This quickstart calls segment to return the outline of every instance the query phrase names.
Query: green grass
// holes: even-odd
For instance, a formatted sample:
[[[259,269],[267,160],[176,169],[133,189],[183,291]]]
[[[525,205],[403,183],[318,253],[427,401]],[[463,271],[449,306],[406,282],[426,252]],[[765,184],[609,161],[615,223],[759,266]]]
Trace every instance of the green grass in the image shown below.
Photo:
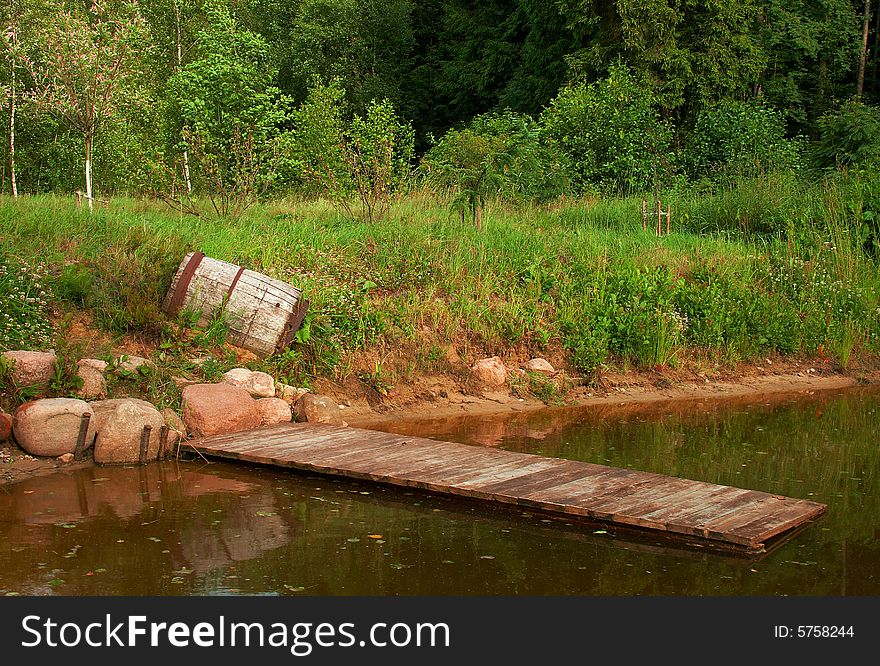
[[[150,335],[158,342],[181,338],[159,308],[177,265],[188,250],[200,249],[211,257],[242,264],[300,287],[311,301],[309,341],[267,360],[265,366],[292,382],[323,376],[340,379],[381,368],[383,382],[444,368],[441,351],[452,345],[463,359],[512,351],[537,354],[563,351],[572,365],[588,375],[604,365],[669,366],[699,354],[725,364],[771,354],[823,355],[842,366],[877,355],[880,326],[880,275],[876,264],[862,251],[865,202],[852,199],[850,185],[803,186],[767,179],[713,194],[668,194],[675,211],[671,235],[660,237],[642,230],[641,200],[568,201],[546,206],[493,204],[486,210],[483,232],[461,222],[443,199],[421,193],[397,201],[386,221],[369,225],[346,219],[327,203],[274,201],[258,207],[239,220],[185,217],[151,200],[119,199],[89,215],[68,199],[50,196],[0,201],[0,226],[5,252],[19,261],[45,260],[55,277],[54,290],[65,307],[91,309],[98,324],[110,332]]]

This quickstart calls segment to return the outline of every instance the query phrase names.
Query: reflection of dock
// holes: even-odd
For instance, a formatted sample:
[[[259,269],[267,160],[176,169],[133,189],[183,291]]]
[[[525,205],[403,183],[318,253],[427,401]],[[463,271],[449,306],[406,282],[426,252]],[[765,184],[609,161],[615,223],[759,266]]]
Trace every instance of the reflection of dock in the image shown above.
[[[763,551],[768,540],[791,531],[823,513],[826,506],[815,502],[645,472],[359,429],[301,423],[291,423],[247,432],[211,437],[189,443],[190,447],[207,456],[379,482],[491,502],[496,505],[514,505],[555,514],[607,522],[700,541],[706,545],[755,552]]]

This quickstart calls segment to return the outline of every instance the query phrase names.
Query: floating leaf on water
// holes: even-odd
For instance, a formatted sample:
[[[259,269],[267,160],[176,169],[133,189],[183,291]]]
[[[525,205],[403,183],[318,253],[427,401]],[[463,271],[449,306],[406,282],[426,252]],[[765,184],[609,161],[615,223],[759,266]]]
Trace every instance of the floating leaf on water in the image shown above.
[[[493,560],[495,559],[495,557],[491,555],[482,555],[481,554],[480,559]]]
[[[168,554],[172,551],[166,549],[161,551],[162,554]]]
[[[268,517],[278,515],[274,512],[257,511],[256,514],[259,517]]]
[[[189,575],[193,573],[193,570],[188,569],[185,567],[183,567],[179,570],[173,571],[172,573],[176,575]]]
[[[148,536],[148,540],[155,542],[161,542],[161,539],[157,537],[153,536],[149,537]]]
[[[103,573],[107,571],[105,568],[97,568],[96,570],[95,568],[95,573]]]
[[[123,543],[126,541],[123,539],[117,539],[116,543]]]
[[[413,565],[406,565],[398,563],[393,563],[389,565],[392,569],[399,570],[409,567]]]
[[[107,477],[98,477],[100,478],[95,478],[91,480],[94,484],[95,483],[106,481],[110,479]]]
[[[373,539],[382,539],[383,537],[383,535],[379,534],[370,534],[369,533],[368,538]]]
[[[20,596],[20,593],[12,591],[11,592],[7,592],[6,591],[5,596],[9,597]]]
[[[360,539],[356,537],[351,537],[353,538],[348,538],[347,541],[351,543],[357,543],[361,540]]]
[[[56,524],[56,527],[67,529],[72,529],[76,527],[76,525],[75,524],[67,523],[62,523],[60,524]]]
[[[404,541],[410,541],[411,539],[410,537],[406,536],[401,536],[400,535],[399,540]]]
[[[597,535],[607,534],[607,531],[605,530],[600,530],[602,529],[593,531],[593,534],[599,534]]]
[[[284,588],[292,592],[302,592],[306,589],[305,588],[304,586],[296,586],[286,585],[285,583]]]
[[[172,578],[170,582],[176,584],[182,584],[184,583],[184,579],[180,576],[176,576]]]
[[[62,579],[56,578],[49,581],[48,584],[54,587],[59,586],[65,583],[66,582]]]
[[[454,564],[454,561],[450,560],[442,560],[441,563],[444,564]]]

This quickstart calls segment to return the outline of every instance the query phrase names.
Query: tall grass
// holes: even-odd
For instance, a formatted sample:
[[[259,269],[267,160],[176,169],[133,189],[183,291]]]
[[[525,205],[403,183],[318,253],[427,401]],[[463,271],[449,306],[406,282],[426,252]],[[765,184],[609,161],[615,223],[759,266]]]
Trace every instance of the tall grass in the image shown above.
[[[843,365],[877,354],[880,286],[877,264],[863,252],[865,208],[851,182],[806,186],[786,179],[768,177],[707,194],[669,192],[664,198],[674,206],[672,233],[661,237],[642,230],[641,199],[577,200],[541,206],[497,203],[487,207],[482,233],[462,222],[441,197],[422,190],[397,201],[386,221],[367,225],[348,220],[326,202],[269,202],[235,221],[181,216],[150,200],[120,199],[89,216],[66,199],[50,196],[0,201],[0,225],[5,251],[19,259],[48,261],[57,280],[56,291],[72,306],[94,310],[98,323],[112,331],[134,331],[162,338],[165,323],[159,306],[179,261],[190,248],[270,274],[302,288],[311,302],[309,341],[269,361],[276,371],[292,376],[323,375],[342,377],[355,371],[360,357],[411,375],[421,362],[436,370],[438,354],[425,351],[454,347],[461,357],[507,352],[564,354],[572,365],[587,374],[604,365],[630,363],[645,368],[679,363],[696,353],[730,363],[772,353],[823,355]]]

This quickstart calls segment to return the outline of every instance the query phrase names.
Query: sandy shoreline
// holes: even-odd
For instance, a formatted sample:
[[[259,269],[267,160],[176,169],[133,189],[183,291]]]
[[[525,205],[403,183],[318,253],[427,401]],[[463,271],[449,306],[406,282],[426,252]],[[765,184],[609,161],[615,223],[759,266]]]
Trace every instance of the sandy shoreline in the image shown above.
[[[818,392],[843,392],[857,388],[880,389],[880,372],[874,371],[856,376],[842,374],[827,370],[821,373],[811,368],[801,369],[787,367],[773,372],[756,372],[725,378],[678,380],[673,384],[661,374],[631,373],[604,377],[604,390],[581,386],[568,393],[565,403],[552,407],[534,397],[520,398],[505,391],[462,392],[451,388],[456,385],[447,377],[424,378],[417,384],[390,395],[378,405],[363,396],[351,398],[338,386],[322,388],[335,397],[342,407],[343,417],[350,426],[404,432],[410,427],[423,429],[433,421],[458,421],[479,417],[497,419],[505,416],[550,409],[576,410],[590,407],[599,408],[610,417],[618,413],[673,411],[689,402],[724,404],[765,402],[810,396]],[[0,459],[0,486],[27,478],[92,465],[91,459],[67,465],[53,459],[33,458],[7,443],[6,456]]]

